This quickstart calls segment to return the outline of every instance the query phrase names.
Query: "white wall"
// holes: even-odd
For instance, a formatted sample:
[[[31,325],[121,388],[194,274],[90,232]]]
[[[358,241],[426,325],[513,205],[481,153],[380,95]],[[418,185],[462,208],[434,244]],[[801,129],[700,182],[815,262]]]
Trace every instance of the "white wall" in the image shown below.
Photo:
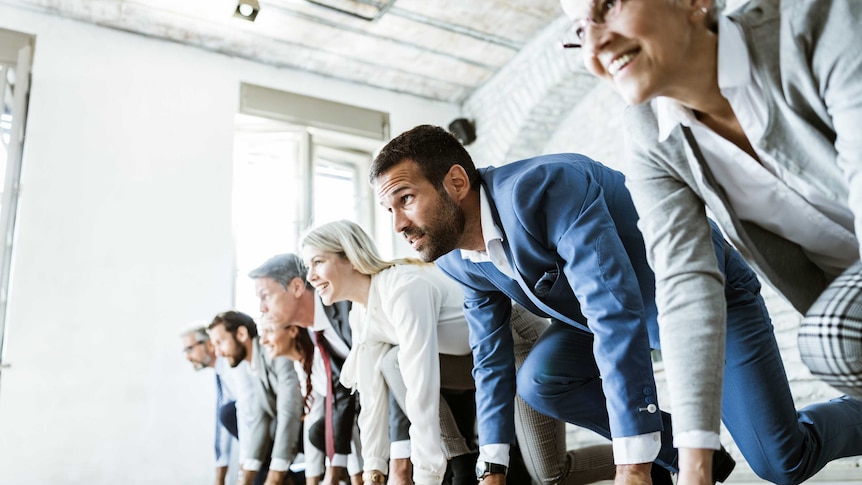
[[[230,212],[233,117],[237,110],[240,82],[248,82],[390,112],[393,136],[419,123],[446,124],[458,114],[458,107],[338,82],[299,72],[281,70],[173,44],[0,5],[0,27],[37,35],[8,325],[8,370],[3,371],[0,392],[0,484],[204,484],[212,480],[212,375],[195,374],[180,354],[178,333],[189,321],[207,318],[230,306],[233,263]]]

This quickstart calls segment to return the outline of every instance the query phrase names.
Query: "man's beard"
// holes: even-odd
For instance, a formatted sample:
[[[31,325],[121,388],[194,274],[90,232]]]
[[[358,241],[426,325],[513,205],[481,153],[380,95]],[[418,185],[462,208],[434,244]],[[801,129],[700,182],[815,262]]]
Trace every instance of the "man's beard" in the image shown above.
[[[226,356],[226,358],[231,367],[237,367],[247,356],[247,352],[246,347],[237,340],[234,335],[234,341],[236,345],[234,353],[232,355]]]
[[[440,190],[439,194],[441,203],[435,212],[433,218],[423,227],[410,226],[401,232],[405,237],[414,236],[418,237],[425,236],[425,241],[416,249],[421,259],[426,262],[432,262],[455,249],[462,236],[465,225],[465,217],[459,205],[451,199],[447,192]]]

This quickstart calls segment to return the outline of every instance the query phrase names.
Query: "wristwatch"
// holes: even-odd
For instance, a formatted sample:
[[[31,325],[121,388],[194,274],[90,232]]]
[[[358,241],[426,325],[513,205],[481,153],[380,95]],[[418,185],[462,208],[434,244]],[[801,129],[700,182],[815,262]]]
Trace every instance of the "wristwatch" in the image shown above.
[[[507,466],[499,464],[486,462],[481,460],[477,461],[476,470],[476,476],[479,481],[483,480],[487,475],[497,473],[501,473],[505,475],[508,469]]]
[[[384,474],[376,470],[368,471],[363,473],[362,478],[363,482],[366,482],[384,484],[386,480],[386,478]]]

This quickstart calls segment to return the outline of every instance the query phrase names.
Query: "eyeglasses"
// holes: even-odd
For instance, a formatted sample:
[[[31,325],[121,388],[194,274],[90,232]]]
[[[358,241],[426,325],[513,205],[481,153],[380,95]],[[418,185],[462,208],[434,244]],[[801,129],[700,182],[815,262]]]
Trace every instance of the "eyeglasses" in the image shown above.
[[[293,325],[284,325],[282,326],[260,326],[260,333],[261,337],[266,336],[273,334],[278,330],[283,330],[288,328]]]
[[[594,0],[590,8],[590,16],[586,18],[574,20],[572,24],[567,30],[563,37],[562,47],[567,49],[572,48],[582,48],[587,32],[587,27],[594,28],[604,26],[618,16],[622,8],[624,0]]]
[[[205,342],[203,341],[198,341],[182,349],[184,354],[189,354],[196,346],[201,345]]]

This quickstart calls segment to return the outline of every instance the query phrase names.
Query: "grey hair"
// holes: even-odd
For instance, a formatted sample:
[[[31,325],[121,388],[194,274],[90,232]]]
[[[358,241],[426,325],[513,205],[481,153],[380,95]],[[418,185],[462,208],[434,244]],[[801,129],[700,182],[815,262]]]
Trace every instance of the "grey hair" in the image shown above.
[[[253,279],[264,278],[269,278],[275,281],[286,289],[294,278],[298,278],[305,282],[307,289],[314,289],[306,280],[307,269],[298,255],[290,253],[287,253],[274,256],[252,271],[247,276]]]
[[[197,342],[206,342],[210,340],[210,338],[207,332],[207,327],[196,324],[195,326],[184,331],[180,335],[180,337],[185,337],[192,334]]]

